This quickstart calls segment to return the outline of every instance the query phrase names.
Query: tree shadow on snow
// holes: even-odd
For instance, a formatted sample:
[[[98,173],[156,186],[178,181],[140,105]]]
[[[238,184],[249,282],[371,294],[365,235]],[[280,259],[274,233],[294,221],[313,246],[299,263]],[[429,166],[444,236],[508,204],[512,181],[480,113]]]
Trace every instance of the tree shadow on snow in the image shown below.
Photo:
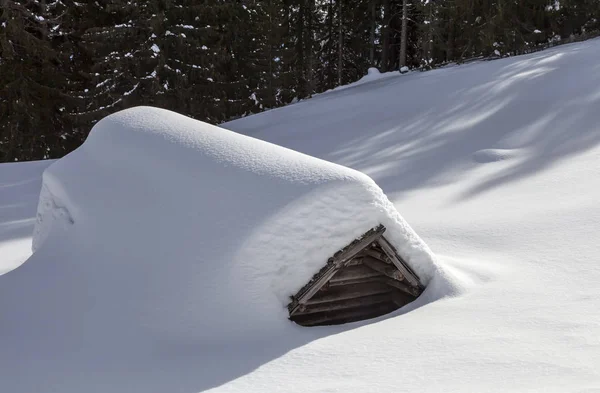
[[[600,112],[589,109],[600,105],[600,74],[594,49],[600,42],[596,39],[519,57],[454,67],[382,80],[327,94],[298,104],[288,109],[256,116],[236,128],[278,144],[363,171],[372,177],[387,193],[401,196],[404,192],[456,182],[471,171],[494,160],[494,154],[501,158],[510,158],[503,167],[457,197],[457,202],[542,171],[559,161],[593,148],[600,143]],[[488,160],[478,158],[482,152],[490,155]]]
[[[477,74],[458,68],[441,72],[428,80],[420,80],[419,86],[428,85],[422,94],[432,99],[417,99],[418,102],[431,102],[428,108],[403,109],[403,113],[412,113],[393,125],[386,118],[386,113],[393,113],[393,109],[387,105],[381,110],[382,122],[369,126],[365,125],[365,134],[330,152],[324,157],[368,173],[388,192],[399,192],[452,183],[485,162],[475,162],[473,155],[485,149],[500,149],[513,158],[511,164],[459,196],[457,201],[476,196],[508,182],[515,181],[543,170],[560,161],[593,148],[600,143],[600,113],[589,109],[600,105],[600,92],[597,88],[600,81],[600,73],[590,73],[595,61],[582,55],[579,47],[565,51],[554,51],[515,61],[510,59],[482,65],[474,70]],[[434,92],[438,83],[442,86],[455,85],[455,89],[442,88],[446,93],[436,96]],[[398,98],[398,107],[410,106],[410,92],[409,98]],[[491,79],[489,75],[492,68],[496,69]],[[507,66],[498,67],[502,62],[509,62]],[[581,73],[587,73],[589,77],[581,78]]]

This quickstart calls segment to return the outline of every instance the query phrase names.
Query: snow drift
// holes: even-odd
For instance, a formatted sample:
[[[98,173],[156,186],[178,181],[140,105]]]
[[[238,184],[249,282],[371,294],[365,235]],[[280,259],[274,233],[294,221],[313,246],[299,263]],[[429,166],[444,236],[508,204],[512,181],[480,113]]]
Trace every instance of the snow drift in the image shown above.
[[[380,222],[388,228],[386,235],[426,284],[434,276],[435,262],[432,254],[371,179],[356,171],[160,109],[140,107],[113,114],[97,124],[82,147],[49,167],[44,174],[33,241],[34,255],[23,267],[7,275],[0,290],[1,311],[13,326],[56,325],[91,339],[109,334],[106,326],[118,320],[117,334],[124,329],[139,337],[161,335],[199,339],[243,336],[289,326],[286,307],[290,296],[302,287],[324,264],[330,255]],[[6,312],[6,300],[22,297],[20,288],[30,288],[34,278],[45,292],[34,304],[18,303],[20,318]],[[51,307],[49,302],[82,303],[77,308]],[[28,337],[24,333],[13,345],[18,346]],[[80,327],[67,326],[81,317]],[[51,315],[40,310],[54,310]]]
[[[81,176],[88,172],[87,166],[104,168],[102,177],[86,180],[90,199],[105,197],[103,216],[91,218],[87,204],[74,198],[61,173],[60,188],[70,191],[61,197],[53,185],[56,221],[43,219],[49,227],[36,236],[37,251],[24,265],[0,278],[0,391],[12,393],[149,393],[244,392],[512,392],[594,392],[600,387],[600,276],[598,230],[600,219],[600,65],[600,40],[596,39],[524,56],[397,76],[326,94],[290,106],[238,120],[222,126],[365,172],[377,183],[453,274],[452,285],[460,284],[464,294],[436,302],[409,313],[404,310],[376,320],[334,327],[302,328],[287,322],[276,287],[237,287],[238,299],[259,309],[277,308],[277,316],[266,313],[236,325],[264,325],[265,332],[234,340],[231,335],[202,336],[203,329],[184,325],[202,318],[220,318],[243,307],[209,313],[213,297],[198,299],[187,294],[225,293],[223,277],[249,283],[252,279],[240,276],[266,268],[261,264],[221,255],[241,256],[241,247],[220,253],[206,250],[209,219],[232,208],[242,224],[253,222],[239,206],[250,193],[270,196],[259,187],[239,189],[238,196],[221,195],[222,205],[198,207],[204,192],[217,186],[198,183],[195,176],[203,179],[202,167],[188,168],[163,152],[143,154],[144,146],[125,144],[123,136],[114,139],[115,156],[124,166],[86,154]],[[43,169],[50,163],[0,164],[0,264],[20,262],[28,253]],[[242,243],[251,245],[271,220],[284,219],[285,208],[270,208],[254,227],[242,228],[227,214],[232,235],[247,234]],[[426,302],[425,296],[443,293],[435,283],[449,283],[438,269],[432,269],[427,291],[412,306]],[[124,217],[111,207],[128,203],[140,225],[123,225]],[[198,250],[197,259],[183,259],[173,245],[193,244]],[[192,180],[195,195],[176,192],[183,187],[173,176]],[[168,158],[160,171],[143,171],[151,159]],[[150,191],[122,201],[124,191],[141,185]],[[174,318],[171,325],[155,316],[178,316],[185,307],[197,317]],[[412,266],[429,272],[427,257],[412,257]],[[145,218],[139,216],[149,197],[158,202]],[[100,223],[113,222],[110,233],[94,238],[87,234],[100,234]],[[183,214],[183,202],[189,203],[185,221],[178,222],[167,214]],[[252,288],[263,299],[241,299]],[[307,192],[322,187],[312,183],[297,186]],[[163,313],[158,308],[170,303],[177,312]],[[193,332],[200,340],[176,334],[177,330]],[[196,234],[179,230],[184,226],[202,229]],[[211,263],[205,253],[222,256]],[[300,192],[289,206],[301,203]],[[191,216],[202,210],[209,218]],[[96,142],[83,148],[95,151]],[[190,239],[172,239],[183,234]]]

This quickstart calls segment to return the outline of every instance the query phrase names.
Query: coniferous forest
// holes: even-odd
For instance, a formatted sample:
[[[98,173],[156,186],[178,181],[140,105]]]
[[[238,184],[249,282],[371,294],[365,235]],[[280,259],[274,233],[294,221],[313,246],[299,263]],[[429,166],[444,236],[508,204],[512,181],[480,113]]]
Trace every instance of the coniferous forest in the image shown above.
[[[61,157],[81,144],[94,123],[106,115],[124,108],[139,105],[159,106],[215,124],[290,103],[359,79],[373,66],[383,72],[398,70],[423,70],[476,59],[489,59],[527,53],[552,45],[596,35],[600,25],[600,0],[340,0],[104,0],[90,1],[52,0],[0,0],[0,162]]]

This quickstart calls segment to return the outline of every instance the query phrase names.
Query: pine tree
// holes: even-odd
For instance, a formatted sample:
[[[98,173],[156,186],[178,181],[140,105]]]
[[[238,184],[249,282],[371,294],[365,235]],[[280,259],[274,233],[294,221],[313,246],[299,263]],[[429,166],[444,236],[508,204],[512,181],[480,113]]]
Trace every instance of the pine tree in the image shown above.
[[[67,94],[69,90],[69,75],[63,70],[68,70],[68,59],[56,49],[57,43],[68,38],[55,33],[60,23],[58,16],[65,10],[61,2],[22,1],[0,0],[0,119],[0,161],[11,161],[41,159],[60,156],[66,153],[68,148],[64,131],[72,127],[66,114],[74,104],[75,99]]]

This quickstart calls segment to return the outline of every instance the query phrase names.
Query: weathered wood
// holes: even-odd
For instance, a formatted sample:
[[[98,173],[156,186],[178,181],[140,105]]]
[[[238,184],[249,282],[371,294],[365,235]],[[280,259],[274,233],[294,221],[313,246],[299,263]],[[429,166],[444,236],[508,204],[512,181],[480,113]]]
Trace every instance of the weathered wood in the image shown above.
[[[347,267],[362,265],[362,258],[358,256],[357,256],[346,262],[344,266]]]
[[[380,237],[378,242],[384,251],[393,263],[404,276],[409,283],[413,286],[417,288],[422,288],[421,284],[418,277],[412,270],[404,261],[399,258],[395,249],[384,237]]]
[[[382,250],[381,252],[371,248],[363,250],[360,254],[360,256],[369,256],[377,259],[385,263],[391,264],[391,263],[384,252]]]
[[[326,291],[320,292],[307,301],[307,305],[317,304],[344,300],[390,292],[393,290],[388,286],[381,282],[375,282],[373,283],[367,283],[348,286],[332,286]]]
[[[404,279],[402,273],[392,265],[387,264],[375,258],[369,257],[368,256],[363,258],[363,264],[371,269],[380,273],[392,279],[400,281]]]
[[[359,284],[375,282],[381,282],[381,279],[386,277],[376,272],[375,271],[376,275],[375,276],[369,277],[359,278],[342,281],[331,282],[331,281],[327,284],[331,287],[344,286],[351,286]]]
[[[365,248],[375,241],[381,238],[386,229],[381,224],[380,226],[370,231],[363,237],[359,240],[350,245],[337,255],[331,258],[329,262],[334,264],[338,266],[342,266],[356,255]]]
[[[324,272],[322,274],[301,296],[294,301],[292,309],[290,311],[290,315],[293,315],[303,305],[317,293],[329,280],[332,276],[336,274],[340,267],[335,265],[329,265],[328,269]]]
[[[338,311],[310,314],[295,318],[294,321],[299,324],[305,326],[334,325],[358,321],[374,318],[388,313],[398,308],[396,304],[392,302],[388,302],[380,304]]]
[[[332,277],[330,282],[333,286],[336,283],[345,281],[358,279],[362,279],[379,276],[381,274],[366,266],[361,263],[360,265],[351,266],[347,266],[340,270]]]
[[[320,272],[316,274],[312,281],[300,290],[297,295],[293,297],[292,303],[288,306],[291,316],[324,286],[335,273],[355,256],[363,249],[381,237],[385,231],[385,227],[381,225],[367,232],[363,237],[353,242],[336,255],[328,260],[327,265]]]
[[[384,277],[380,279],[380,281],[385,283],[385,284],[395,288],[399,290],[416,298],[420,295],[422,291],[418,288],[413,287],[408,284],[404,282],[400,282],[386,277]]]
[[[416,299],[413,296],[399,291],[396,291],[391,294],[390,294],[394,302],[398,308],[400,308],[414,301]]]
[[[378,294],[370,296],[366,296],[353,299],[349,299],[335,302],[323,303],[311,305],[306,305],[305,309],[296,313],[298,316],[302,315],[341,310],[366,306],[379,304],[392,301],[393,303],[397,297],[391,292],[387,292],[382,294]]]
[[[397,253],[395,249],[383,236],[386,228],[381,225],[372,229],[330,258],[325,266],[293,297],[289,305],[290,319],[304,326],[325,325],[337,324],[373,318],[390,312],[411,302],[420,295],[423,289],[418,277]]]

